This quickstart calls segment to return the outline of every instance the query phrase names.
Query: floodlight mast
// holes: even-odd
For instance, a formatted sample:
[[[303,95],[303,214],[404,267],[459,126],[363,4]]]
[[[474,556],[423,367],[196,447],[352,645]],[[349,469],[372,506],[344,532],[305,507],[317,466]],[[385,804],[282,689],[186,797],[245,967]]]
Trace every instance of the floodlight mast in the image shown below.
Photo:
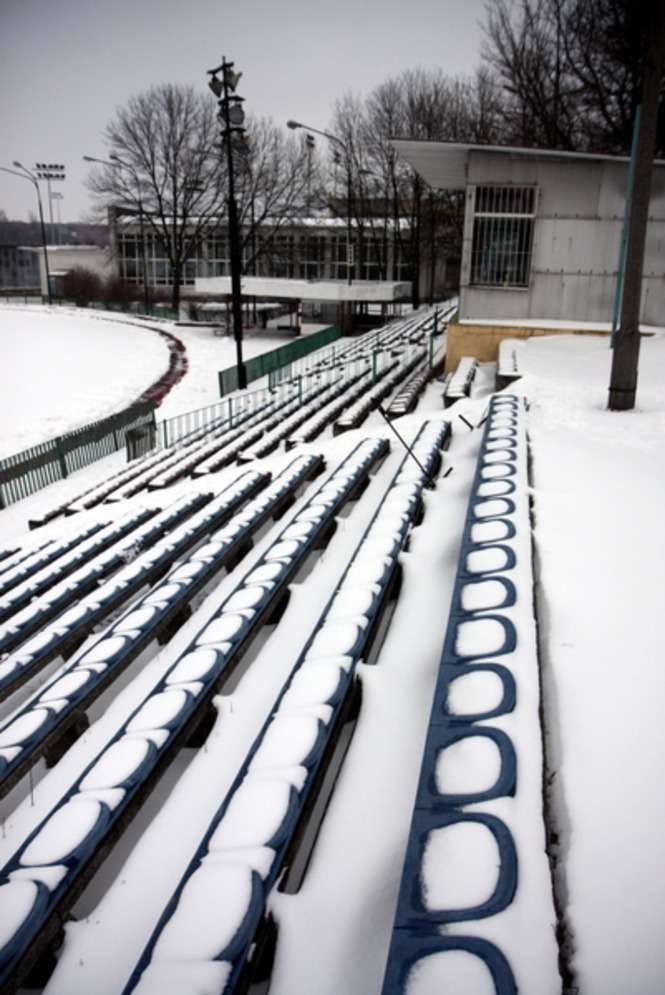
[[[325,138],[331,143],[340,147],[344,152],[346,162],[347,182],[347,234],[346,245],[347,267],[347,282],[350,287],[352,283],[352,244],[351,240],[352,206],[352,163],[350,150],[344,141],[336,135],[291,119],[287,123],[287,127],[292,130],[304,129],[308,132],[313,132]]]
[[[37,196],[38,203],[43,254],[48,304],[52,303],[49,266],[44,220],[41,197],[38,182],[36,176],[18,161],[13,161],[14,170],[3,167],[0,167],[3,171],[20,177],[28,180],[33,183]]]

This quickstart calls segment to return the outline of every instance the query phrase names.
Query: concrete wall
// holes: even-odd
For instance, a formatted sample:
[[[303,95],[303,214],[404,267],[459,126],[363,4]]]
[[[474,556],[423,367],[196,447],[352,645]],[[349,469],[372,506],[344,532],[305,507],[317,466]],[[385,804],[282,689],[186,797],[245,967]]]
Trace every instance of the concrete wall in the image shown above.
[[[466,319],[561,319],[577,321],[611,321],[614,302],[628,163],[608,161],[552,159],[471,150],[469,154],[468,181],[461,280],[461,318]],[[530,285],[527,289],[470,287],[473,197],[475,185],[537,185],[539,193],[535,218]],[[642,293],[641,322],[665,326],[665,166],[656,166],[654,171]]]
[[[521,327],[463,324],[449,325],[448,330],[445,373],[454,371],[463,356],[473,356],[481,362],[497,361],[499,343],[504,339],[524,339],[561,334],[593,334],[607,337],[607,333],[584,330]]]
[[[89,270],[106,279],[114,273],[114,268],[110,249],[91,246],[47,246],[48,264],[53,286],[53,274],[67,272],[75,268],[82,268]],[[42,250],[38,253],[42,294],[46,295],[47,291],[46,276]]]

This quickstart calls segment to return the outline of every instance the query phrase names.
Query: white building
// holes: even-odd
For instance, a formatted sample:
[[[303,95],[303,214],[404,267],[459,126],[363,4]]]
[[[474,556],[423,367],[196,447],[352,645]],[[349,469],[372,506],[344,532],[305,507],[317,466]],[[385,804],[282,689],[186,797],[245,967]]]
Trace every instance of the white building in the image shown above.
[[[392,144],[435,190],[465,190],[466,201],[460,287],[460,320],[467,323],[492,321],[498,324],[551,321],[610,324],[613,316],[629,160],[602,155],[439,142],[396,140]],[[641,320],[644,324],[665,325],[665,163],[657,161],[654,168],[641,302]]]

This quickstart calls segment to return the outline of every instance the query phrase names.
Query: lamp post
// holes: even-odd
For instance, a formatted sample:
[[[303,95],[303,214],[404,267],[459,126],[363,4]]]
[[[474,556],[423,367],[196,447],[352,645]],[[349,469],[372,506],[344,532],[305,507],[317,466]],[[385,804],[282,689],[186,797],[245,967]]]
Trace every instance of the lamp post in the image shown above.
[[[53,181],[62,181],[66,178],[65,173],[65,165],[56,163],[36,163],[34,169],[38,180],[46,179],[49,205],[49,213],[50,235],[51,241],[55,243],[51,183]]]
[[[293,130],[303,128],[307,131],[316,133],[324,137],[331,143],[338,146],[344,151],[347,170],[347,237],[346,241],[347,257],[347,284],[352,285],[352,262],[351,229],[352,183],[352,168],[350,151],[344,141],[337,136],[293,120],[287,120],[287,127]]]
[[[228,62],[224,56],[219,66],[208,71],[210,78],[208,82],[209,87],[217,99],[219,108],[218,117],[220,124],[222,142],[226,150],[228,178],[228,221],[231,262],[231,281],[234,336],[236,347],[238,388],[245,389],[247,385],[247,379],[243,356],[241,277],[242,262],[234,181],[233,134],[243,134],[244,112],[242,106],[243,97],[236,95],[235,91],[242,74],[234,71],[234,62]]]
[[[42,241],[42,245],[46,280],[47,298],[49,306],[52,302],[49,267],[44,220],[41,197],[37,178],[25,167],[19,161],[14,161],[13,165],[17,168],[13,170],[1,166],[2,171],[15,175],[32,182],[35,188],[38,202]]]
[[[138,196],[135,201],[138,209],[140,230],[141,248],[142,279],[144,295],[144,308],[148,314],[150,310],[150,300],[147,271],[146,244],[144,225],[144,212],[141,198]],[[130,166],[122,161],[116,154],[110,153],[109,160],[83,155],[83,160],[90,163],[95,163],[103,165],[107,167],[118,169],[126,168],[133,172]]]

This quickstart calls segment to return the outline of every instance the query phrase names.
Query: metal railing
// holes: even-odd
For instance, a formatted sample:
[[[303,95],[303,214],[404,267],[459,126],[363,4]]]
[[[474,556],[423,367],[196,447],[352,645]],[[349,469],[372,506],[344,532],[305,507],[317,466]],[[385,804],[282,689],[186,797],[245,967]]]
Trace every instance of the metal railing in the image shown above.
[[[292,342],[260,355],[246,361],[245,366],[248,383],[269,375],[271,385],[305,371],[296,367],[297,361],[335,341],[342,336],[342,330],[335,325],[317,332],[297,339]],[[218,372],[220,395],[222,397],[238,389],[237,367],[234,366]]]
[[[5,507],[34,493],[39,490],[104,457],[125,447],[125,438],[128,430],[155,423],[154,406],[148,402],[141,402],[133,405],[115,414],[29,448],[0,460],[0,509]]]

